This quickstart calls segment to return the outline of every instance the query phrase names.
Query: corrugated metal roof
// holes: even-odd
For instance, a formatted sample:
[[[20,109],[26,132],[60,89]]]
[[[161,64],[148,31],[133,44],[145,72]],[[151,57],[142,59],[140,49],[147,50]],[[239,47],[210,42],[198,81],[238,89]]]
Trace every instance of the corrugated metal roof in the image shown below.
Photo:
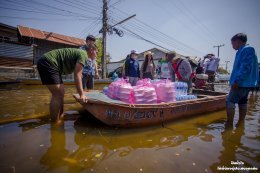
[[[83,45],[85,44],[85,40],[77,38],[64,35],[58,34],[56,33],[43,31],[27,27],[22,26],[18,26],[18,30],[22,37],[31,37],[39,39],[46,40],[59,43],[70,45],[78,46]]]

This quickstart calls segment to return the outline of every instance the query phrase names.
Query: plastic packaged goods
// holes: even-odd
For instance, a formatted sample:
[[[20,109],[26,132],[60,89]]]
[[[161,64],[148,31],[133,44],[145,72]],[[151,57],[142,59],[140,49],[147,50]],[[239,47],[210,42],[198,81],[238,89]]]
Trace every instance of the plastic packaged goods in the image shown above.
[[[127,83],[128,84],[121,85],[119,88],[118,96],[119,100],[124,101],[122,102],[131,103],[132,105],[133,101],[133,86],[132,88],[131,84]]]
[[[108,87],[104,87],[103,89],[103,93],[106,95],[107,95],[109,88]]]
[[[119,91],[119,87],[123,85],[129,85],[129,83],[128,83],[123,79],[118,79],[118,80],[111,83],[108,88],[107,96],[113,99],[119,99],[118,97]]]
[[[157,82],[152,83],[154,84],[153,85],[156,91],[157,97],[157,101],[158,103],[163,102],[175,102],[176,100],[176,95],[174,83],[173,83],[168,80],[161,80]]]
[[[197,99],[197,96],[193,95],[178,95],[180,96],[176,96],[176,101],[180,101],[189,100]]]
[[[153,87],[145,86],[137,86],[133,87],[133,99],[134,97],[133,103],[138,104],[153,104],[157,103],[157,96],[154,88]]]
[[[137,81],[136,86],[152,86],[151,79],[147,78],[140,80]]]

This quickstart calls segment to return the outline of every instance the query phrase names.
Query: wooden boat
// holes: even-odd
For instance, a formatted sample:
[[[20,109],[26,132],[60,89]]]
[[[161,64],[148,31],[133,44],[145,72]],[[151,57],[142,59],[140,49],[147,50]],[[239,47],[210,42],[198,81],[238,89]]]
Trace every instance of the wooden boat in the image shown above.
[[[42,84],[40,79],[38,78],[18,78],[17,81],[25,85],[40,85]],[[113,81],[109,79],[96,79],[94,83],[97,84],[107,84],[107,85],[111,83]],[[67,79],[63,80],[65,86],[66,85],[75,85],[75,84],[74,80],[70,80]]]
[[[194,94],[197,94],[198,98],[194,100],[180,101],[172,103],[149,104],[140,104],[130,105],[121,101],[117,100],[113,100],[109,98],[101,92],[90,92],[86,93],[87,98],[88,96],[88,101],[84,103],[79,103],[95,117],[100,120],[106,124],[111,126],[124,127],[138,127],[152,125],[162,123],[181,118],[186,117],[191,117],[200,114],[216,111],[220,110],[225,108],[226,93],[215,92],[211,91],[198,90],[194,90]],[[74,97],[77,101],[80,95],[74,94]]]

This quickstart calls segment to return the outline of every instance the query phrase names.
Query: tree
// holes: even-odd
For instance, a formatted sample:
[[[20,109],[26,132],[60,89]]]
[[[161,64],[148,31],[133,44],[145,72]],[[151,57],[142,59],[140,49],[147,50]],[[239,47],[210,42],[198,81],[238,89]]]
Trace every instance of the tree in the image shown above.
[[[225,69],[221,67],[218,68],[218,73],[221,74],[229,74],[229,72]]]
[[[97,38],[96,43],[96,44],[98,48],[98,52],[97,56],[96,61],[99,67],[100,65],[101,67],[101,63],[102,51],[102,38]]]
[[[101,66],[102,52],[102,38],[97,38],[96,41],[96,45],[98,48],[98,52],[97,56],[96,61],[99,67]],[[109,53],[106,55],[107,59],[107,63],[109,63],[111,59],[111,57]]]

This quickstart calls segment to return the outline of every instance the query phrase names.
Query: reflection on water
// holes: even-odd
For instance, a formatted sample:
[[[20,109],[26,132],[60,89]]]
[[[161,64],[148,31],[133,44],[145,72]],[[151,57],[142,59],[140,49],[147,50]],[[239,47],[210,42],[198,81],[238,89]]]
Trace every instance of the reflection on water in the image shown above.
[[[71,111],[76,110],[80,111],[81,117],[73,116],[73,118],[64,122],[62,126],[55,126],[49,123],[49,116],[36,116],[39,118],[17,122],[2,124],[0,126],[0,172],[16,170],[16,172],[68,172],[72,173],[87,172],[121,172],[125,173],[140,172],[161,172],[165,173],[176,172],[218,172],[216,167],[223,166],[232,167],[231,161],[243,161],[246,167],[260,167],[260,137],[259,133],[260,97],[251,95],[249,99],[249,110],[244,124],[240,124],[232,129],[225,129],[224,123],[226,118],[224,111],[201,115],[197,117],[179,120],[175,122],[166,123],[164,127],[159,125],[150,127],[130,129],[125,129],[109,127],[94,119],[86,111],[79,110],[79,105],[75,104],[71,96],[75,89],[72,87],[67,89],[65,109]],[[48,115],[48,107],[49,95],[45,88],[25,87],[15,91],[5,92],[1,92],[1,105],[0,115],[3,120],[7,117],[2,115],[8,114],[12,117],[21,114],[30,117],[36,114],[41,114]],[[13,101],[8,95],[15,97],[17,101]],[[1,106],[3,101],[6,101],[5,106]],[[7,103],[12,104],[11,108]]]

